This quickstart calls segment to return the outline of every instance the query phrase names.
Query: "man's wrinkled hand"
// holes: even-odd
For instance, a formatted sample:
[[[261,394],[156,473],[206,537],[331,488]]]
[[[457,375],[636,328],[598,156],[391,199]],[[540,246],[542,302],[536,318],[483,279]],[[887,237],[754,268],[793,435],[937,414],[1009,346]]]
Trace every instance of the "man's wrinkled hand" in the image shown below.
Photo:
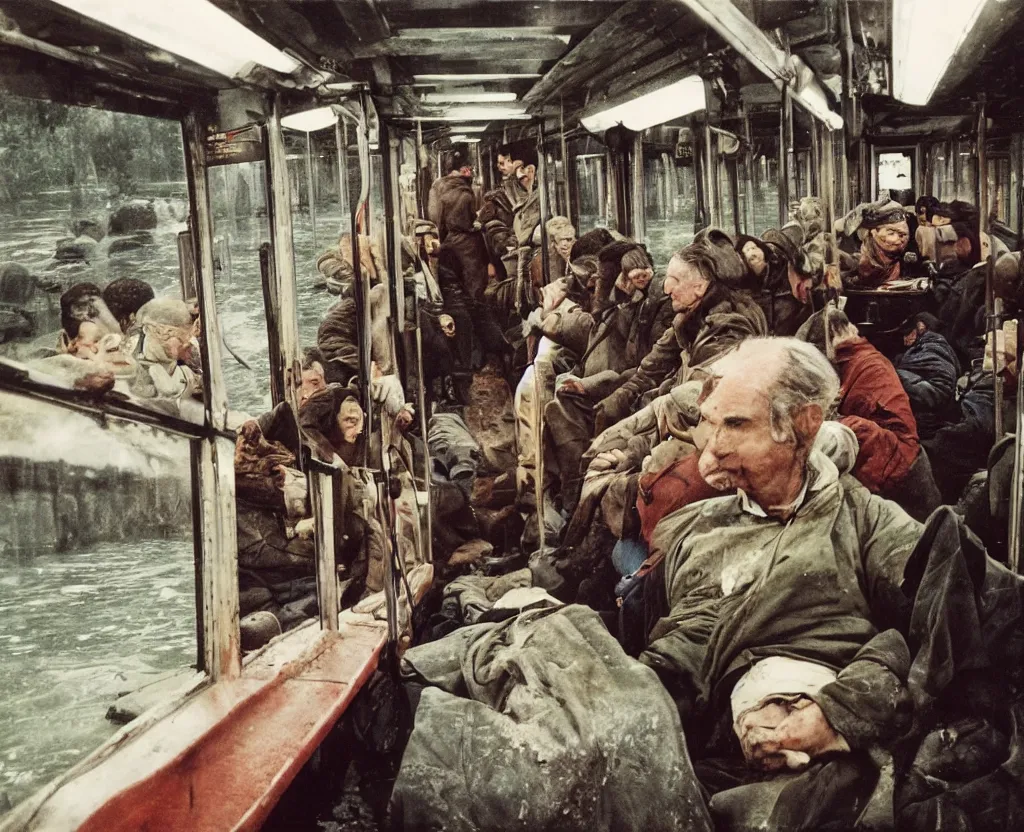
[[[591,462],[588,468],[588,472],[603,473],[608,471],[619,470],[622,465],[628,461],[628,457],[624,451],[616,449],[607,452],[603,452],[597,455]]]
[[[772,728],[753,728],[748,735],[750,742],[743,742],[745,755],[758,766],[767,770],[774,770],[791,765],[795,756],[792,752],[803,754],[812,759],[825,753],[850,750],[846,740],[832,728],[820,707],[810,699],[803,698],[789,706],[787,714]]]
[[[582,383],[577,380],[570,379],[563,382],[558,389],[558,393],[566,393],[578,395],[586,395],[586,391]]]

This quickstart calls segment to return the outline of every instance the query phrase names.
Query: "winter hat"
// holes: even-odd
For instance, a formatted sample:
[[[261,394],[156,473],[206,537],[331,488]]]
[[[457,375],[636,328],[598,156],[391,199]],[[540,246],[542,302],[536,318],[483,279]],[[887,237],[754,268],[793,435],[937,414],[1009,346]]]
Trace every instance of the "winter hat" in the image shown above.
[[[550,241],[554,242],[560,239],[575,238],[576,231],[571,222],[567,217],[561,216],[557,216],[548,220],[546,227],[547,235]]]
[[[796,334],[797,338],[813,345],[831,361],[834,357],[834,350],[832,346],[837,337],[844,335],[852,325],[845,313],[829,303],[825,308],[814,313],[799,329]]]
[[[615,241],[616,237],[606,228],[596,228],[580,236],[574,244],[570,254],[570,260],[575,260],[586,255],[598,255],[601,249]]]
[[[424,236],[429,234],[435,236],[438,234],[436,224],[431,221],[424,219],[416,219],[414,226],[414,236]]]
[[[684,249],[700,255],[703,262],[705,276],[721,282],[731,288],[738,287],[746,277],[747,270],[746,263],[737,252],[732,238],[725,232],[716,228],[707,228],[699,231],[691,244]]]
[[[146,303],[138,310],[137,319],[141,325],[154,324],[184,328],[192,326],[192,318],[190,308],[181,300],[174,297],[160,297]]]
[[[861,226],[868,229],[878,228],[884,225],[907,221],[907,215],[903,206],[896,202],[890,200],[880,205],[876,203],[868,206],[864,211]]]

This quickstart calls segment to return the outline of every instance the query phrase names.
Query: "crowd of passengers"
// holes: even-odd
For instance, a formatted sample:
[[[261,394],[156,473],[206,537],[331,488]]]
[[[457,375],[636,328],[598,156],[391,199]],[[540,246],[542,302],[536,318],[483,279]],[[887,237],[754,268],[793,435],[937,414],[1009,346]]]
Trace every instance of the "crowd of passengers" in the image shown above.
[[[998,376],[1011,413],[1016,392],[1016,328],[1009,323],[986,351],[985,258],[994,255],[994,288],[1008,319],[1016,317],[1022,284],[1020,254],[981,234],[973,205],[923,198],[909,208],[887,199],[859,206],[828,229],[820,200],[802,198],[783,227],[752,237],[706,228],[661,264],[642,245],[602,227],[579,234],[565,216],[548,219],[543,252],[536,155],[529,144],[511,144],[498,152],[501,187],[479,196],[463,154],[453,151],[400,255],[411,320],[421,316],[429,428],[426,438],[402,382],[389,328],[386,270],[372,240],[345,234],[316,261],[322,284],[339,296],[303,354],[296,412],[287,401],[238,427],[235,462],[243,642],[248,649],[316,614],[314,525],[303,460],[313,458],[349,472],[337,494],[334,536],[344,606],[381,593],[390,545],[408,567],[422,560],[415,505],[384,511],[368,467],[388,456],[410,485],[427,446],[435,458],[434,509],[439,575],[454,587],[468,570],[487,587],[462,593],[430,632],[435,638],[473,619],[459,614],[465,597],[486,609],[498,599],[492,581],[543,591],[542,603],[576,603],[596,609],[628,654],[652,669],[675,704],[705,804],[692,828],[746,829],[771,817],[770,829],[854,828],[893,753],[903,777],[894,808],[902,829],[963,829],[976,783],[988,777],[986,794],[1012,795],[1018,774],[995,776],[1006,757],[1021,753],[1013,701],[1022,601],[1018,579],[1002,566],[1006,454],[992,462]],[[61,296],[62,332],[58,349],[28,366],[91,393],[119,392],[180,414],[203,405],[197,308],[176,298],[158,298],[144,281],[125,279],[106,286],[80,283]],[[475,380],[485,375],[508,385],[513,439],[507,469],[489,465],[463,420]],[[372,327],[369,379],[361,378],[356,269],[369,280]],[[490,559],[451,558],[458,545],[481,535],[483,513],[501,521],[486,534],[505,551]],[[891,302],[902,315],[888,328],[876,313]],[[990,558],[960,520],[964,515],[989,547]],[[971,687],[968,698],[948,695],[957,684]]]
[[[913,207],[886,198],[860,206],[828,228],[820,200],[805,197],[781,228],[735,238],[713,227],[656,264],[644,246],[601,227],[579,234],[564,216],[547,221],[548,252],[542,252],[533,148],[516,145],[501,148],[502,186],[476,199],[469,170],[455,152],[448,173],[432,185],[429,223],[420,227],[443,301],[438,311],[455,323],[445,364],[459,371],[504,373],[512,390],[517,458],[514,470],[482,470],[473,509],[481,513],[504,509],[519,543],[447,589],[433,639],[471,622],[496,622],[504,589],[534,587],[540,604],[583,604],[595,610],[629,655],[653,670],[678,709],[701,811],[685,810],[685,823],[673,828],[666,805],[629,828],[966,829],[1021,823],[1020,771],[999,766],[1021,753],[1016,701],[1020,665],[1021,580],[1002,565],[1010,459],[989,460],[995,442],[996,377],[1003,381],[1007,415],[1016,396],[1016,325],[1011,321],[989,343],[985,313],[985,258],[993,256],[995,293],[1008,320],[1017,315],[1021,289],[1020,254],[978,232],[977,209],[924,196]],[[401,810],[405,828],[430,829],[459,812],[455,797],[440,798],[415,772],[426,759],[488,770],[490,728],[471,722],[463,739],[432,740],[414,731],[392,807]],[[439,653],[412,651],[407,669],[416,681],[486,703],[514,722],[523,717],[507,688],[497,701],[468,681],[495,673],[477,630],[452,635],[450,645],[469,687],[428,677],[420,662],[430,663]],[[508,686],[546,688],[533,674],[535,662],[502,654]],[[422,732],[456,718],[456,704],[419,704],[415,718]],[[437,407],[466,404],[458,384],[438,388]],[[473,795],[472,810],[501,799],[500,788]],[[485,636],[527,651],[530,636]],[[554,808],[534,828],[563,828]],[[964,515],[990,547],[990,558],[964,523]]]

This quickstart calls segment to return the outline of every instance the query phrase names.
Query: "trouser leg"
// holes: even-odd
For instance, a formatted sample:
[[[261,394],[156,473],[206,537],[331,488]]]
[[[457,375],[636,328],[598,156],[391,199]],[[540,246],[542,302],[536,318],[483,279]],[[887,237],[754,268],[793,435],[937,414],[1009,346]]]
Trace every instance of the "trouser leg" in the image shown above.
[[[592,441],[594,426],[594,404],[588,397],[575,395],[556,396],[546,407],[545,418],[549,441],[549,446],[561,478],[561,493],[564,511],[571,516],[578,502],[584,473],[581,462],[584,453]]]

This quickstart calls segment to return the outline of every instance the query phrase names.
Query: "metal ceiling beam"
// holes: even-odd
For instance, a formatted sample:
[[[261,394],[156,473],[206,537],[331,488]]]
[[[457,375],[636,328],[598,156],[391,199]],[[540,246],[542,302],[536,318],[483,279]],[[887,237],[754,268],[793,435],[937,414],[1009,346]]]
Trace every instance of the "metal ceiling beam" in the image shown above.
[[[758,26],[742,14],[730,0],[677,0],[684,6],[696,14],[707,26],[715,31],[735,50],[780,88],[787,87],[793,100],[831,128],[836,129],[842,126],[842,118],[829,107],[829,95],[810,70],[795,55],[789,58]]]
[[[675,21],[682,13],[675,2],[667,0],[632,0],[622,6],[595,28],[551,69],[531,90],[523,100],[530,109],[537,108],[561,90],[573,91],[603,69],[618,56],[643,48],[650,41],[652,33]]]
[[[573,34],[591,29],[610,15],[623,0],[562,0],[538,2],[534,0],[503,0],[499,3],[489,0],[476,0],[470,3],[463,0],[403,0],[399,3],[387,3],[387,17],[394,29],[416,28],[428,20],[432,26],[444,26],[446,18],[458,22],[454,24],[460,27],[479,27],[496,26],[509,27],[544,26],[559,34]],[[335,0],[343,3],[347,0]]]
[[[353,47],[353,55],[357,58],[424,56],[442,56],[454,60],[479,60],[492,65],[505,60],[530,59],[536,61],[555,60],[568,49],[562,35],[526,29],[439,29],[403,30],[397,35],[374,43]]]
[[[357,43],[365,45],[390,38],[392,33],[388,22],[380,9],[376,0],[333,0],[334,5],[350,32],[352,39]]]

